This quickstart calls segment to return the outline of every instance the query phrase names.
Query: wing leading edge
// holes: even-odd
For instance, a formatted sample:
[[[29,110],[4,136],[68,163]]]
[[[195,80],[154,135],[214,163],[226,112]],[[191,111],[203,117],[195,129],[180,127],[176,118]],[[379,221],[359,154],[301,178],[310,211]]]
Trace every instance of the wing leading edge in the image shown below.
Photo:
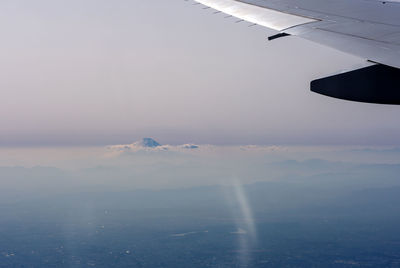
[[[315,19],[310,17],[300,16],[295,15],[268,8],[246,3],[238,1],[228,0],[194,0],[197,2],[217,10],[233,16],[246,21],[279,31],[283,31],[290,28],[308,23],[318,21]]]

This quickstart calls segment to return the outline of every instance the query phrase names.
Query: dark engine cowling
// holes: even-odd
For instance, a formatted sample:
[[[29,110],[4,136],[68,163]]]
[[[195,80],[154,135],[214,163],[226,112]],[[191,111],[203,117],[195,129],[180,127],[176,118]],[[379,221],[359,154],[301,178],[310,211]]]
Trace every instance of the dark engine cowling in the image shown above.
[[[371,103],[400,105],[400,69],[380,64],[376,64],[371,66],[315,80],[311,82],[311,91],[324,95],[336,98],[353,101]]]

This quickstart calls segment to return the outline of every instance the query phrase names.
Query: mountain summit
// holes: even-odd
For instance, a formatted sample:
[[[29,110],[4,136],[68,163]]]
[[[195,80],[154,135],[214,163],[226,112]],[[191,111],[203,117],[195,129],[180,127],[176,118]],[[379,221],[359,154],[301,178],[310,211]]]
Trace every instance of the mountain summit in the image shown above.
[[[145,147],[154,148],[162,145],[153,139],[151,138],[143,138],[142,141],[138,142],[138,145]]]

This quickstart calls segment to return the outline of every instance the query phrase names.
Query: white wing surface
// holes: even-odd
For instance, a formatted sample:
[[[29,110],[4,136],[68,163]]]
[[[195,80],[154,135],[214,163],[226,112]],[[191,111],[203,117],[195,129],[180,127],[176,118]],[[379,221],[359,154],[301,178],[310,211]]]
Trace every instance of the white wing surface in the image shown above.
[[[363,69],[350,72],[344,76],[336,75],[322,81],[316,80],[311,83],[311,90],[323,94],[334,97],[357,101],[390,104],[400,104],[400,0],[381,1],[377,0],[193,0],[199,3],[238,18],[242,20],[279,31],[277,35],[271,37],[271,39],[289,35],[294,35],[365,59],[377,64]]]

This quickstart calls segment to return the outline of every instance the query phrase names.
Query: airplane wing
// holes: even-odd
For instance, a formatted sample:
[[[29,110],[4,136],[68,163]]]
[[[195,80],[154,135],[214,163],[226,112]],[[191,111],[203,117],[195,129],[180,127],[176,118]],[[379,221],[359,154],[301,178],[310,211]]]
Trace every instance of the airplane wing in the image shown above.
[[[360,69],[311,81],[311,90],[318,93],[333,97],[349,100],[374,103],[391,104],[400,104],[400,0],[387,1],[383,0],[193,0],[206,6],[246,21],[278,31],[277,35],[269,36],[270,41],[284,36],[293,35],[355,55],[370,61],[373,65]]]

